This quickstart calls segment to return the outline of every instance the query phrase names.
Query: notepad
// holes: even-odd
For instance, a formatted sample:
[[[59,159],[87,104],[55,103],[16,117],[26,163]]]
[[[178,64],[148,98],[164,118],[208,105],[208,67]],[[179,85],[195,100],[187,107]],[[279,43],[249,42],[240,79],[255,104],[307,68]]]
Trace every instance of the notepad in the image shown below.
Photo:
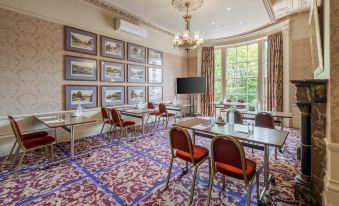
[[[236,124],[234,127],[234,131],[236,131],[242,133],[249,133],[248,129],[248,125],[242,125]]]
[[[49,121],[45,121],[46,124],[51,123],[60,123],[65,121],[63,120],[51,120]]]
[[[211,127],[211,125],[203,124],[199,124],[194,126],[191,128],[199,130],[203,130],[207,129]]]

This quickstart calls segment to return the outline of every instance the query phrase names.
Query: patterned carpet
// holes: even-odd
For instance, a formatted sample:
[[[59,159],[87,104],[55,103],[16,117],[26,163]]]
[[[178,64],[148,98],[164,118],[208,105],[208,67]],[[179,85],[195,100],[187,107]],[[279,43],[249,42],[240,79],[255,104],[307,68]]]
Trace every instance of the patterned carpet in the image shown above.
[[[156,131],[152,131],[152,135],[146,135],[131,142],[124,139],[118,147],[116,141],[109,142],[105,135],[89,137],[76,141],[76,153],[90,152],[91,156],[85,156],[72,161],[66,161],[60,164],[47,167],[44,150],[30,153],[25,159],[24,164],[17,177],[12,179],[8,161],[4,158],[0,159],[0,205],[141,205],[187,205],[192,181],[192,169],[186,174],[182,174],[183,161],[174,160],[170,185],[167,190],[163,190],[165,183],[170,157],[168,130],[160,126]],[[270,165],[271,171],[276,180],[276,184],[271,186],[267,197],[272,200],[272,205],[298,205],[293,196],[293,183],[294,177],[300,169],[299,162],[296,158],[296,150],[299,139],[299,131],[289,129],[289,136],[283,149],[285,154],[279,154],[278,160],[274,160],[274,154],[272,148]],[[227,177],[225,192],[221,187],[222,183],[221,175],[215,175],[212,194],[211,205],[245,205],[246,199],[246,189],[243,182]],[[208,166],[207,161],[199,168],[193,205],[204,205],[207,197],[208,175]],[[260,180],[260,186],[263,186],[263,151],[256,151],[252,154],[251,149],[246,149],[247,158],[254,160],[259,164]],[[56,145],[56,158],[60,159],[69,156],[69,143],[61,143]],[[198,145],[210,148],[210,139],[197,136],[196,141]],[[256,187],[253,183],[251,205],[256,205]]]

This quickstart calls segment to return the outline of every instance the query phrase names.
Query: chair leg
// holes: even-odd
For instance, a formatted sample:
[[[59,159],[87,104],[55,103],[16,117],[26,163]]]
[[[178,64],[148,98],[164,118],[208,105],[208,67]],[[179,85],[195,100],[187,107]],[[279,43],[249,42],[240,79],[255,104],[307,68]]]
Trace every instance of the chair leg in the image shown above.
[[[172,157],[170,162],[170,166],[168,172],[168,174],[166,182],[165,189],[169,188],[168,187],[169,182],[171,173],[172,166],[174,158]]]
[[[23,154],[22,154],[19,162],[13,173],[13,177],[16,177],[17,173],[20,168],[26,153],[24,150]]]
[[[261,198],[258,196],[260,196],[259,191],[259,174],[260,173],[256,172],[256,187],[257,199]]]
[[[166,119],[166,130],[168,127],[168,116]]]
[[[55,155],[54,149],[54,145],[51,145],[51,153],[52,161],[54,161]]]
[[[225,190],[225,175],[223,173],[222,178],[222,182],[223,180],[222,185],[222,189]]]
[[[17,143],[17,141],[16,139],[13,145],[9,155],[8,154],[7,160],[10,160],[11,157]]]
[[[48,146],[43,147],[45,148],[45,153],[47,161],[48,162],[49,161],[49,157]]]
[[[20,145],[18,145],[18,146],[15,153],[14,157],[11,161],[9,169],[10,167],[11,169],[17,156],[20,150]]]
[[[275,147],[275,159],[278,160],[278,155],[277,157],[278,153],[278,149],[279,148]]]
[[[105,124],[107,123],[104,123],[101,130],[100,135],[101,137]]]
[[[198,168],[198,166],[195,166],[194,170],[193,179],[190,198],[189,204],[190,202],[190,205],[193,201],[195,186],[196,179]]]
[[[208,161],[209,165],[209,180],[208,191],[208,195],[207,199],[206,206],[209,206],[210,204],[210,200],[212,188],[213,182],[213,177],[214,175],[212,169],[211,160],[209,157]]]
[[[148,123],[149,117],[150,116],[149,114],[146,121],[146,125]]]
[[[247,185],[247,201],[246,199],[247,204],[245,205],[250,206],[251,194],[251,187],[253,182],[251,182],[251,183]]]

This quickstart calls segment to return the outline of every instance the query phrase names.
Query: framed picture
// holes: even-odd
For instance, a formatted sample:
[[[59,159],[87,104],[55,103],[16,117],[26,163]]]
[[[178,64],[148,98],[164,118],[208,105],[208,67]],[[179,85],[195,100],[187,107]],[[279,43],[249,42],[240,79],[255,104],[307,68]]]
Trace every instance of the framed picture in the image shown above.
[[[101,89],[101,101],[102,106],[110,106],[121,105],[125,104],[125,87],[123,86],[102,86]]]
[[[66,91],[66,110],[77,109],[79,103],[81,103],[82,107],[85,108],[93,108],[98,106],[97,101],[97,86],[74,85],[66,85],[65,89]]]
[[[163,52],[154,49],[148,48],[148,52],[147,56],[148,60],[148,64],[155,65],[160,65],[160,67],[163,63]]]
[[[146,48],[142,46],[130,43],[128,43],[128,60],[131,61],[142,63],[145,63],[146,61]]]
[[[65,56],[66,80],[77,80],[92,81],[96,81],[97,79],[97,61],[94,59],[90,59],[78,57],[70,56]]]
[[[160,85],[163,81],[163,78],[162,69],[160,68],[148,67],[148,82],[151,83],[160,83]]]
[[[128,68],[128,82],[131,83],[145,83],[146,81],[146,70],[145,66],[131,65],[129,63]]]
[[[114,58],[116,59],[120,59],[124,60],[125,58],[125,42],[120,40],[115,39],[104,36],[101,36],[101,56],[106,57]]]
[[[125,82],[125,64],[121,63],[117,63],[105,61],[101,61],[101,81],[121,82]]]
[[[149,86],[148,89],[148,101],[151,102],[159,102],[163,100],[163,87],[161,86]]]
[[[65,27],[65,50],[70,51],[78,52],[87,54],[96,55],[97,53],[97,35],[94,33],[74,28],[66,26]]]
[[[141,101],[143,103],[145,103],[146,96],[145,91],[145,87],[141,86],[129,86],[128,89],[128,104],[137,104]]]

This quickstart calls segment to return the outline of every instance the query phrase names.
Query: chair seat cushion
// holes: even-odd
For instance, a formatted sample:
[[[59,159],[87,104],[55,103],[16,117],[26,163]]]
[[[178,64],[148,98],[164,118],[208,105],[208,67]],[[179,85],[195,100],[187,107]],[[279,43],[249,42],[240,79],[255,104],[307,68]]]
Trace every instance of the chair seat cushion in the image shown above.
[[[22,139],[25,140],[27,140],[40,137],[46,136],[49,134],[45,131],[37,131],[39,132],[35,132],[22,135]]]
[[[244,179],[242,169],[240,169],[231,165],[226,164],[217,162],[216,161],[215,166],[217,171],[229,176],[242,180]],[[246,159],[247,170],[246,172],[248,179],[248,180],[252,178],[256,171],[256,164],[254,161]]]
[[[121,121],[121,125],[120,123],[116,123],[117,126],[121,127],[125,127],[134,126],[136,123],[132,121]]]
[[[196,164],[197,163],[198,163],[206,157],[207,157],[209,153],[208,149],[205,148],[197,145],[194,145],[193,148],[194,152],[194,156],[193,158]],[[191,154],[186,152],[182,150],[177,150],[176,152],[176,156],[186,161],[191,162]]]
[[[51,136],[42,136],[44,137],[33,138],[35,139],[24,140],[23,143],[24,147],[28,149],[37,147],[45,145],[51,144],[55,142],[55,138]]]
[[[160,112],[152,112],[148,114],[151,115],[156,115],[156,116],[160,115]]]
[[[113,120],[106,120],[105,123],[109,124],[113,124]],[[121,121],[124,121],[122,118]]]
[[[161,114],[158,116],[165,117],[172,117],[176,115],[172,113],[163,113],[165,114]]]

